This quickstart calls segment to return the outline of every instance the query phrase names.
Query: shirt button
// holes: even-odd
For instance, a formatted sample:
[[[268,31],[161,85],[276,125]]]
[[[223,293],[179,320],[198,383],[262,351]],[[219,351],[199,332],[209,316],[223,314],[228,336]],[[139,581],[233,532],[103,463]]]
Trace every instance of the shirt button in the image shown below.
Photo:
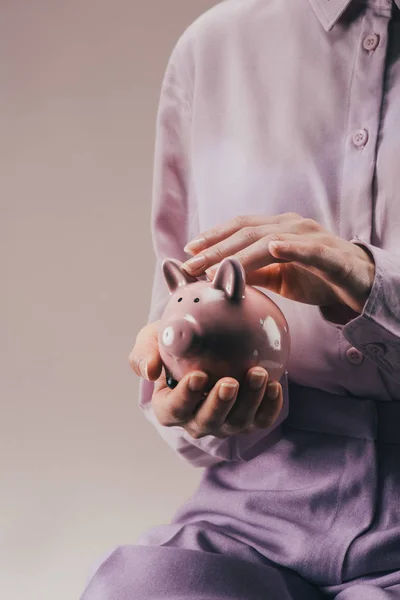
[[[368,51],[372,52],[373,51],[378,47],[380,40],[380,39],[379,35],[374,33],[364,38],[363,44],[363,48]]]
[[[346,355],[346,356],[348,360],[351,364],[358,365],[362,363],[364,359],[364,357],[362,353],[357,349],[353,347],[352,347],[347,350]]]
[[[385,344],[377,343],[368,343],[365,347],[367,351],[376,356],[383,356],[386,352],[386,348]]]
[[[364,147],[368,140],[368,134],[367,130],[363,129],[361,129],[354,132],[352,138],[353,144],[357,147]]]

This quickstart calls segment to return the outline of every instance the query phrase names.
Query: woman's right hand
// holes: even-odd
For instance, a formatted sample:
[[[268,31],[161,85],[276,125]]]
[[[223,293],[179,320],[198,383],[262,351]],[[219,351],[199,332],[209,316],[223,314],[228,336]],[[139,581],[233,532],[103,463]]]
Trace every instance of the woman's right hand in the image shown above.
[[[162,426],[182,426],[195,440],[210,435],[222,439],[238,433],[249,433],[270,427],[279,416],[283,403],[282,387],[279,382],[268,382],[268,372],[260,367],[254,367],[247,372],[245,381],[240,390],[238,381],[230,377],[221,378],[205,397],[204,391],[207,381],[207,374],[201,371],[193,371],[185,375],[173,390],[167,386],[165,372],[158,348],[158,321],[142,327],[137,336],[134,347],[129,356],[129,361],[136,374],[155,382],[152,403],[154,414]],[[254,379],[255,385],[251,386]]]

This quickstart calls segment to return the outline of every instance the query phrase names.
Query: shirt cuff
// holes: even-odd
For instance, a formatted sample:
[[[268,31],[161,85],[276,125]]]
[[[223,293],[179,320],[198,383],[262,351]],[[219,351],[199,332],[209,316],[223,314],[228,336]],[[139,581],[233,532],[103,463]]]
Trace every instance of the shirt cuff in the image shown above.
[[[340,314],[323,307],[319,309],[323,319],[341,329],[343,335],[346,340],[371,360],[385,373],[400,383],[400,257],[394,254],[354,238],[352,242],[370,251],[375,263],[375,275],[371,291],[360,315],[350,309],[346,309]]]

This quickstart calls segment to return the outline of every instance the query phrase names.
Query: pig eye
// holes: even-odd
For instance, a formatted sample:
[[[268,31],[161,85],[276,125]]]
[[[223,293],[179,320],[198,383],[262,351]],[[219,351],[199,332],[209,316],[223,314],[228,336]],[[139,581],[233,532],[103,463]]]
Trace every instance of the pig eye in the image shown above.
[[[181,296],[178,300],[178,302],[181,302],[183,298]]]
[[[195,302],[199,302],[200,299],[199,298],[195,298],[194,301]]]
[[[166,377],[166,382],[167,386],[171,389],[173,389],[178,385],[178,381],[174,380],[172,377],[168,377],[167,379]]]
[[[169,371],[164,364],[164,368],[166,377],[166,382],[167,386],[171,389],[173,389],[178,385],[178,381],[174,379],[172,375]]]

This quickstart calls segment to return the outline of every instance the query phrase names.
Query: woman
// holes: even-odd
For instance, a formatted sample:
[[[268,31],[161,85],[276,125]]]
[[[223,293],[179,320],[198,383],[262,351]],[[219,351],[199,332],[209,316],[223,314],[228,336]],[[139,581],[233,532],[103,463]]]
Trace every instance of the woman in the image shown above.
[[[163,84],[158,118],[152,226],[157,262],[149,324],[140,331],[130,358],[136,372],[143,375],[140,405],[167,442],[192,465],[206,467],[200,486],[169,525],[157,527],[142,536],[136,545],[117,549],[102,564],[84,592],[84,600],[171,599],[288,599],[387,600],[400,597],[400,301],[400,39],[399,0],[226,0],[201,17],[180,38],[171,56]],[[249,282],[268,293],[284,312],[291,330],[292,346],[287,379],[270,383],[266,371],[257,367],[240,389],[233,378],[221,379],[196,411],[206,379],[202,373],[186,376],[174,390],[166,386],[157,349],[156,325],[169,296],[159,268],[164,257],[180,258],[189,274],[201,276],[228,254],[240,257]],[[189,251],[198,262],[187,262]]]

